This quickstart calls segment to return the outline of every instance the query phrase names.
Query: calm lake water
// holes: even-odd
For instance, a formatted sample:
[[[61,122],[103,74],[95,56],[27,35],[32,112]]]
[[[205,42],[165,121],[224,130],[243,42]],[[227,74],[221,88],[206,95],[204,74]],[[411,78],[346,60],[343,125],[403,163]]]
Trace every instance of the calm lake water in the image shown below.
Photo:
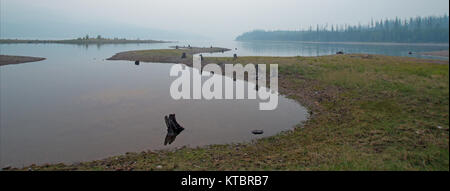
[[[335,43],[293,42],[271,41],[255,41],[247,42],[225,41],[220,41],[213,44],[210,42],[204,41],[206,42],[195,42],[195,45],[208,47],[211,45],[229,48],[233,50],[223,53],[202,54],[206,56],[233,56],[235,53],[239,56],[315,56],[332,55],[339,51],[346,53],[380,54],[383,55],[412,57],[428,59],[433,59],[448,60],[448,57],[426,56],[417,53],[445,50],[449,49],[449,44],[430,44],[426,45],[422,44],[406,44],[384,43]],[[409,52],[413,52],[410,56]]]
[[[242,142],[292,129],[295,125],[307,119],[307,110],[296,102],[280,95],[277,109],[272,111],[258,111],[259,100],[174,100],[170,97],[169,90],[170,85],[175,78],[168,75],[172,64],[142,63],[138,66],[128,61],[111,61],[103,60],[118,52],[132,50],[166,48],[171,45],[218,46],[234,49],[225,53],[203,54],[207,56],[254,55],[279,56],[312,56],[332,54],[336,52],[384,54],[398,56],[408,56],[409,51],[422,52],[448,49],[448,46],[382,45],[355,45],[275,42],[266,43],[256,42],[202,42],[198,41],[162,44],[141,44],[90,46],[51,44],[18,44],[0,45],[0,54],[20,55],[44,57],[48,59],[38,62],[4,66],[0,67],[0,166],[10,165],[19,167],[23,165],[64,162],[68,163],[98,159],[128,152],[189,146]],[[186,128],[176,139],[172,145],[164,146],[163,142],[167,131],[163,117],[170,113],[175,113],[178,121]],[[255,129],[264,129],[264,135],[254,135],[250,133]]]

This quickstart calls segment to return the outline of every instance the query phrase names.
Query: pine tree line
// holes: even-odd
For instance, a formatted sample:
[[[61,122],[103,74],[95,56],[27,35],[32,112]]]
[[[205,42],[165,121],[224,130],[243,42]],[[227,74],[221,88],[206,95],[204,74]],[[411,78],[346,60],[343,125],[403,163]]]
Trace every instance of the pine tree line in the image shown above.
[[[329,42],[391,42],[414,43],[424,43],[428,42],[433,43],[449,43],[449,17],[446,15],[440,16],[417,17],[403,20],[398,18],[375,21],[373,20],[365,26],[360,24],[355,26],[347,25],[315,26],[314,29],[311,25],[308,30],[288,31],[281,30],[273,31],[256,30],[242,34],[235,39],[240,41],[253,40],[263,40],[286,41],[306,41]]]

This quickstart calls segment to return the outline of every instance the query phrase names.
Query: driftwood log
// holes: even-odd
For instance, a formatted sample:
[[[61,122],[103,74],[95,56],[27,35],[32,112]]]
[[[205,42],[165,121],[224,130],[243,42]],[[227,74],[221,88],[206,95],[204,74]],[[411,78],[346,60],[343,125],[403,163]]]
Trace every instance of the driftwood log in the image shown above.
[[[165,121],[167,128],[167,134],[164,143],[164,145],[171,144],[175,139],[184,129],[180,124],[176,121],[175,114],[169,114],[169,116],[165,116]]]

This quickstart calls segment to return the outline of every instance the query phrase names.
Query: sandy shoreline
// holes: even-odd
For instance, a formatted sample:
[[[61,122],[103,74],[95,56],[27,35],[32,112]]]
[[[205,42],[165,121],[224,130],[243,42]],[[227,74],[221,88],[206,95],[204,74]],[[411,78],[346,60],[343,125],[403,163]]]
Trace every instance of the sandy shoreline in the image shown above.
[[[45,60],[45,58],[37,57],[22,56],[6,55],[0,55],[0,66],[15,64],[27,63],[28,62],[34,62],[38,61]]]
[[[449,57],[449,50],[444,50],[440,51],[426,52],[420,53],[421,55],[436,56],[445,57]]]

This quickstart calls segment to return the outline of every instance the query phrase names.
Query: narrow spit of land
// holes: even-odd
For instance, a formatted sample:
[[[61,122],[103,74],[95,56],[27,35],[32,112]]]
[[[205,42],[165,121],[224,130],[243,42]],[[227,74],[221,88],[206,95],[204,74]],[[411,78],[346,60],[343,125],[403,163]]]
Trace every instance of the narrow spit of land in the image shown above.
[[[307,107],[311,112],[311,118],[305,123],[290,131],[266,138],[256,140],[250,143],[215,145],[194,148],[184,147],[173,150],[147,151],[126,154],[93,161],[71,164],[59,164],[35,165],[15,170],[442,170],[449,171],[449,62],[413,58],[372,55],[354,54],[350,55],[335,55],[315,57],[259,57],[255,56],[234,58],[218,57],[204,57],[204,63],[232,63],[279,64],[279,92]],[[126,52],[115,55],[113,59],[136,60],[162,62],[178,62],[183,50],[151,50]]]
[[[159,43],[170,43],[171,41],[149,40],[140,40],[118,39],[113,39],[99,38],[101,39],[95,38],[84,39],[79,38],[79,39],[56,40],[32,40],[10,39],[0,39],[0,44],[22,44],[27,43],[25,44],[40,43],[48,43],[67,44],[132,44]]]
[[[171,49],[144,50],[122,52],[118,53],[107,59],[108,60],[119,60],[140,61],[147,62],[170,63],[182,63],[187,65],[192,66],[192,58],[194,54],[207,53],[225,52],[231,49],[216,47],[173,47]],[[185,53],[185,57],[182,57],[183,53]]]
[[[8,65],[13,64],[18,64],[30,62],[34,62],[43,60],[46,58],[34,57],[22,56],[4,55],[0,55],[0,66]]]

